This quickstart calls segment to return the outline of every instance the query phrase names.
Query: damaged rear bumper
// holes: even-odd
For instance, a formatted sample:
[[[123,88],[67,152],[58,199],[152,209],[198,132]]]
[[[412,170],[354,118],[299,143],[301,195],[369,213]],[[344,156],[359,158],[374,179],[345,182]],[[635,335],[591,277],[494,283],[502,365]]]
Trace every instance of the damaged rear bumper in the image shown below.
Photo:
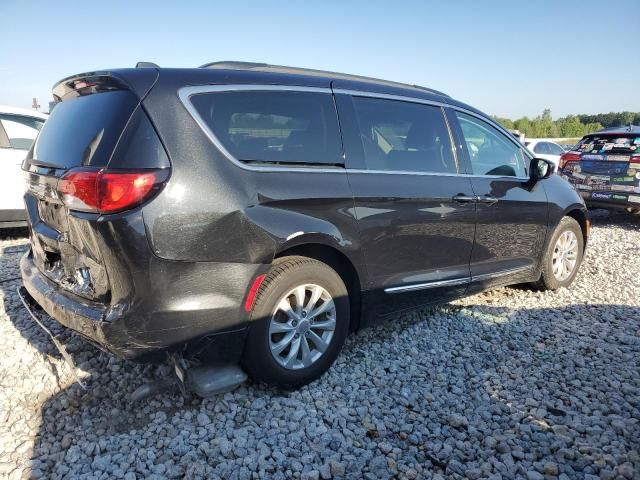
[[[27,295],[26,301],[41,308],[59,323],[73,330],[102,349],[126,359],[145,361],[162,360],[168,352],[179,352],[188,357],[201,356],[208,361],[238,361],[242,353],[248,318],[241,307],[245,288],[229,288],[217,293],[211,291],[212,285],[221,284],[211,279],[218,267],[226,274],[232,269],[249,281],[260,265],[247,265],[211,264],[193,266],[200,274],[197,283],[192,275],[188,277],[188,289],[194,302],[185,301],[184,294],[185,287],[176,282],[171,289],[155,293],[151,287],[146,296],[151,297],[152,301],[138,301],[134,298],[128,303],[111,306],[85,299],[65,290],[40,272],[35,263],[30,249],[21,259],[20,268],[23,282]],[[189,267],[185,263],[175,263],[174,279],[181,277],[181,270]],[[234,280],[233,286],[241,285],[243,278]]]

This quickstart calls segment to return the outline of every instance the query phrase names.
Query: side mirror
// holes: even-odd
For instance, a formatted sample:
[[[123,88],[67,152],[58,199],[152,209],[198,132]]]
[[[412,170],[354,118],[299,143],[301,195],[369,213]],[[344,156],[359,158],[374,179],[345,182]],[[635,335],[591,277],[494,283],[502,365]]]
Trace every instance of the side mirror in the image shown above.
[[[530,163],[529,177],[532,182],[536,182],[542,179],[547,178],[553,173],[554,169],[554,164],[550,161],[545,159],[539,158],[533,158]]]

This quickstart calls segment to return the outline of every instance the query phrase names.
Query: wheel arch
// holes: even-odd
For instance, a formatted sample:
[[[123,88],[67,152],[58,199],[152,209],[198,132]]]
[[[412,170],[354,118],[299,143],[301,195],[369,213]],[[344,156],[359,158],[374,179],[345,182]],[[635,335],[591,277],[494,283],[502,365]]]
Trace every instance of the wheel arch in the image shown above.
[[[564,216],[568,216],[576,220],[580,226],[582,232],[584,247],[586,248],[587,243],[589,235],[590,226],[590,222],[583,208],[573,207],[564,212]]]
[[[296,255],[315,259],[326,264],[335,270],[344,282],[349,295],[350,309],[350,330],[355,330],[359,327],[362,310],[361,300],[362,296],[362,289],[361,276],[353,262],[345,253],[334,247],[323,243],[301,243],[279,250],[274,257],[274,263],[280,258]]]

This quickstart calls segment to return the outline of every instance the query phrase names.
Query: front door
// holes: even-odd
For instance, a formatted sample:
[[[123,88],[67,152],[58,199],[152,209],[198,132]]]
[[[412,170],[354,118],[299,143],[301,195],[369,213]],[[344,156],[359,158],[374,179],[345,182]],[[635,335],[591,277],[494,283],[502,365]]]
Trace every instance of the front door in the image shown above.
[[[355,215],[358,222],[369,278],[368,290],[378,313],[382,315],[396,311],[442,300],[463,294],[469,282],[469,261],[472,253],[475,225],[475,206],[470,178],[460,175],[443,109],[435,105],[353,95],[339,94],[337,98],[347,158],[348,176],[355,201]]]
[[[448,116],[457,140],[458,150],[470,176],[474,193],[477,198],[477,222],[475,240],[470,266],[472,282],[484,288],[490,285],[530,280],[537,270],[541,257],[546,234],[547,214],[547,197],[541,182],[531,185],[528,174],[528,159],[522,146],[514,139],[478,116],[456,110],[448,110]]]

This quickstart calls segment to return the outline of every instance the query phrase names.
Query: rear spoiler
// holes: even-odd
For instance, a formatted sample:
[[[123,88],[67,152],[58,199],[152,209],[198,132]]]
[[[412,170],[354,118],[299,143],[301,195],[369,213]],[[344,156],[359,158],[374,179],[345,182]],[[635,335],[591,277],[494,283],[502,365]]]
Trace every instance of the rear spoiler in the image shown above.
[[[158,79],[159,73],[157,68],[135,68],[133,69],[121,69],[109,71],[100,71],[83,73],[64,78],[55,84],[52,89],[53,96],[56,103],[85,95],[116,90],[130,90],[142,100]]]

